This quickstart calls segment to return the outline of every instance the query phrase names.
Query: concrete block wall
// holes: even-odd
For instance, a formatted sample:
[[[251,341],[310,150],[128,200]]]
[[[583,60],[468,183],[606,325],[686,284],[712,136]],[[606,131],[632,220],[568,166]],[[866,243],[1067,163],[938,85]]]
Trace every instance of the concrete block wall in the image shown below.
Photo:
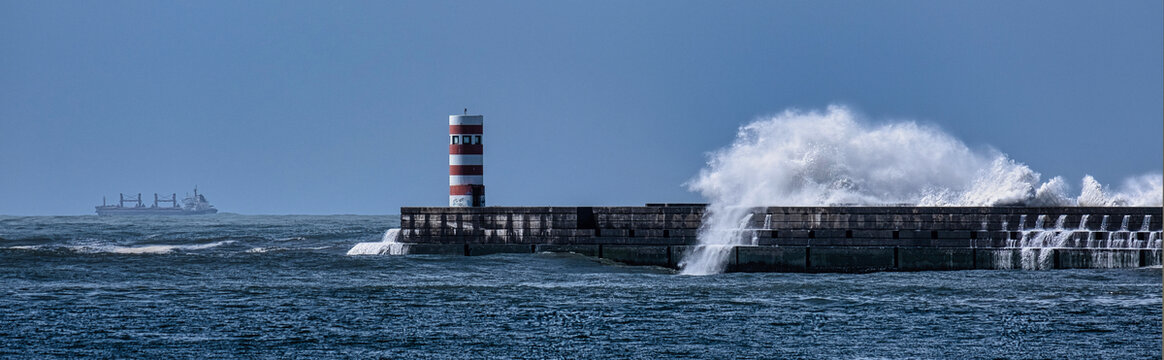
[[[1144,242],[1162,230],[1161,208],[1127,207],[922,207],[888,206],[884,207],[771,207],[755,209],[743,236],[754,237],[767,245],[791,245],[813,241],[822,246],[860,246],[849,239],[903,240],[894,245],[917,246],[1002,246],[1000,241],[1021,239],[1023,232],[1035,229],[1054,232],[1056,223],[1063,219],[1061,231],[1073,231],[1082,227],[1105,239],[1110,231],[1123,238],[1132,237]],[[694,244],[704,213],[704,206],[682,206],[610,207],[486,207],[482,208],[406,207],[401,210],[403,239],[419,242],[443,242],[524,243],[588,241],[601,244],[604,238],[642,239],[646,242],[664,242],[676,245]],[[1105,214],[1109,218],[1105,227],[1100,229]],[[1126,231],[1119,231],[1126,216]],[[1042,216],[1042,227],[1036,226]]]
[[[770,207],[754,209],[746,231],[740,233],[746,243],[757,245],[737,247],[728,270],[735,271],[835,271],[840,272],[980,269],[1105,267],[1160,263],[1159,249],[1145,245],[1162,238],[1162,208],[1124,207],[930,207],[882,206],[878,207]],[[632,264],[676,267],[688,247],[695,245],[705,211],[704,206],[688,204],[674,205],[658,204],[644,207],[488,207],[480,208],[406,207],[401,209],[401,242],[411,244],[409,253],[479,255],[498,253],[571,252]],[[1068,239],[1050,256],[1038,256],[1039,249],[1017,249],[1020,239],[1032,237],[1031,229],[1064,235]],[[1072,232],[1082,226],[1088,232]],[[1101,227],[1105,214],[1108,219],[1105,227]]]

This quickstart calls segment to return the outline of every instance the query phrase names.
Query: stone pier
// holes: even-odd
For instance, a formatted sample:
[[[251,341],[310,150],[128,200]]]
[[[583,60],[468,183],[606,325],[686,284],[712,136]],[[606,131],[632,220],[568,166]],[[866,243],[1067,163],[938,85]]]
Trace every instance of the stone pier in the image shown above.
[[[1162,208],[1141,207],[925,207],[903,206],[845,207],[755,207],[746,229],[740,233],[742,246],[733,247],[726,270],[752,272],[844,272],[1012,269],[1118,268],[1161,265]],[[479,208],[401,207],[401,241],[409,254],[439,254],[472,256],[502,253],[570,252],[629,264],[676,268],[688,251],[698,244],[697,236],[706,208],[699,204],[650,204],[639,207],[483,207]]]

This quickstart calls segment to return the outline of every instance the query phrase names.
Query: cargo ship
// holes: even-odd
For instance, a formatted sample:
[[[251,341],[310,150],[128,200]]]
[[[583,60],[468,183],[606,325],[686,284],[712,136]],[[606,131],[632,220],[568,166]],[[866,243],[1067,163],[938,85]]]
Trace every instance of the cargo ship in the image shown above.
[[[180,206],[173,192],[169,198],[161,197],[155,192],[154,197],[154,202],[152,206],[146,206],[140,193],[135,197],[128,197],[123,194],[119,194],[119,203],[115,205],[108,205],[103,197],[103,205],[96,207],[96,213],[100,216],[135,215],[194,215],[215,214],[218,210],[206,200],[204,196],[198,193],[195,187],[193,196],[188,196],[183,199]]]

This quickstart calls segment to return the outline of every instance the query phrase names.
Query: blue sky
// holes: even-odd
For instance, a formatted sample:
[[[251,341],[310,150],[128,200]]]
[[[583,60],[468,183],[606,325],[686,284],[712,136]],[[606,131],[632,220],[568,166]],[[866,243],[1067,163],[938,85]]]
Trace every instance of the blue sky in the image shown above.
[[[222,211],[253,214],[390,214],[402,207],[447,204],[447,116],[466,108],[486,116],[486,186],[489,205],[634,205],[650,202],[693,202],[702,200],[683,186],[706,163],[705,153],[730,144],[738,126],[791,107],[817,110],[833,103],[847,105],[876,120],[911,119],[936,125],[974,147],[995,147],[1047,176],[1062,175],[1074,184],[1086,173],[1107,184],[1161,169],[1164,126],[1164,6],[1158,1],[1078,2],[1051,1],[881,2],[855,1],[540,1],[520,2],[358,1],[336,2],[272,1],[0,1],[0,214],[89,214],[102,197],[124,192],[186,192],[196,184]]]

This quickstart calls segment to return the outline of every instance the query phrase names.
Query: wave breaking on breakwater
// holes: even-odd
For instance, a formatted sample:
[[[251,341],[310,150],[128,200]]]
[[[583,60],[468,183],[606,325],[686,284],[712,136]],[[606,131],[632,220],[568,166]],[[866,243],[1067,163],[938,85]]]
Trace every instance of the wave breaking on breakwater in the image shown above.
[[[993,149],[976,151],[937,128],[908,121],[872,125],[865,123],[850,109],[833,105],[822,112],[789,110],[773,117],[755,121],[740,128],[732,145],[711,154],[706,168],[687,184],[690,190],[698,192],[714,204],[729,206],[810,206],[840,204],[882,205],[907,203],[922,206],[985,206],[1008,205],[1053,206],[1160,206],[1164,200],[1164,173],[1149,174],[1125,180],[1121,188],[1112,190],[1090,176],[1084,177],[1079,195],[1068,195],[1068,182],[1060,176],[1041,182],[1041,174]]]
[[[1113,190],[1089,175],[1083,178],[1078,195],[1070,195],[1067,180],[1057,176],[1042,182],[1042,175],[994,149],[976,150],[937,128],[910,121],[868,124],[847,107],[833,105],[822,111],[791,110],[741,126],[733,144],[710,154],[707,166],[687,184],[689,189],[700,193],[709,203],[699,235],[699,245],[685,257],[680,266],[684,274],[722,273],[726,248],[747,244],[747,238],[739,235],[741,220],[752,214],[751,208],[761,206],[807,206],[910,204],[921,206],[989,206],[1012,205],[1043,206],[1161,206],[1164,201],[1164,173],[1147,174],[1125,180],[1120,188]]]
[[[347,252],[348,256],[359,255],[402,255],[406,253],[406,249],[407,244],[396,242],[400,232],[400,228],[394,228],[386,231],[380,242],[366,242],[358,243]]]

